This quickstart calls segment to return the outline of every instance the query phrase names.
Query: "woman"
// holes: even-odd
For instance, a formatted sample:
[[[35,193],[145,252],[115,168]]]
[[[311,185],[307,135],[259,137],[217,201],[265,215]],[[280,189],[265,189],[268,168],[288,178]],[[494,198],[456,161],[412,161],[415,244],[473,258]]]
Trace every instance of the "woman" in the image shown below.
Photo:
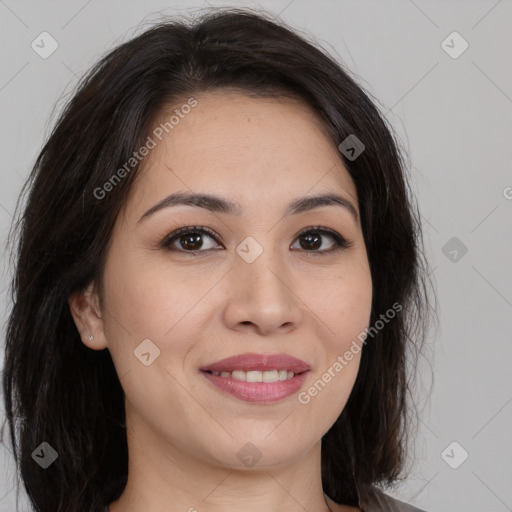
[[[363,90],[328,55],[267,15],[234,9],[215,12],[192,24],[165,21],[110,52],[92,69],[62,113],[27,182],[29,196],[18,224],[17,261],[7,333],[3,385],[10,438],[25,488],[36,511],[222,511],[239,510],[336,511],[419,510],[394,499],[378,489],[395,483],[403,473],[412,411],[408,395],[415,366],[405,367],[409,355],[417,356],[427,328],[426,266],[421,253],[421,224],[408,189],[403,159],[388,126]]]

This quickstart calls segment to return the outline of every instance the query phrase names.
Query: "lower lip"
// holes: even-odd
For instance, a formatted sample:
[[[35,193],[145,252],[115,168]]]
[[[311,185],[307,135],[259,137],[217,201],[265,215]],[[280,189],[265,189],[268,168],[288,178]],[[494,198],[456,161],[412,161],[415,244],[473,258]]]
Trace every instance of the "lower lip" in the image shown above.
[[[297,392],[303,385],[307,377],[308,371],[299,374],[290,379],[271,383],[239,381],[230,377],[224,377],[218,376],[202,371],[203,375],[213,384],[219,389],[232,395],[239,399],[249,402],[267,403],[274,402],[285,398]]]

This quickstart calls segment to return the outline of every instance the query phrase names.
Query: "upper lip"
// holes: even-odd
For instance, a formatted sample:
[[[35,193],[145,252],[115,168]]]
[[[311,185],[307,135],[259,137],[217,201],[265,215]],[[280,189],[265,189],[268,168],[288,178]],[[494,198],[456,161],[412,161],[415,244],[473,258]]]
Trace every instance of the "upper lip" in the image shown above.
[[[307,363],[295,357],[284,354],[277,354],[273,355],[252,353],[246,353],[226,358],[200,368],[201,371],[212,371],[219,372],[226,371],[230,372],[238,370],[245,371],[259,371],[282,370],[292,371],[295,373],[301,373],[311,369]]]

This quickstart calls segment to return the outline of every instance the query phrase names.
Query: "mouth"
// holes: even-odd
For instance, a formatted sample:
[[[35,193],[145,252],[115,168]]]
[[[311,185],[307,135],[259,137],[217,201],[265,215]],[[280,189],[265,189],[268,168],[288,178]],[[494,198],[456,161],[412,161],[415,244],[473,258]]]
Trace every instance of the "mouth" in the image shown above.
[[[278,371],[279,376],[284,380],[284,371],[298,374],[311,369],[305,361],[283,353],[279,354],[268,354],[246,353],[223,359],[200,368],[201,371],[221,372],[246,372],[244,373],[259,372]]]
[[[238,381],[255,383],[259,382],[270,383],[289,380],[296,376],[305,373],[305,371],[297,373],[286,369],[279,370],[260,370],[246,371],[242,370],[228,371],[214,371],[208,370],[204,372],[222,378],[231,378]]]
[[[248,353],[224,359],[198,369],[216,389],[247,402],[275,402],[296,393],[303,385],[310,370],[309,365],[300,359],[284,354],[269,355],[265,354]]]

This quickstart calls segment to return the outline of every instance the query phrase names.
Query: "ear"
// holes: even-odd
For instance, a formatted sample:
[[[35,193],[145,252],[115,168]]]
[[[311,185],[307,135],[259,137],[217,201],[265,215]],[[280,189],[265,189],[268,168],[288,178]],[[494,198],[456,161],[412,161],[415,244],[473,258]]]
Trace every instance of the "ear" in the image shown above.
[[[103,316],[99,306],[99,298],[94,286],[95,282],[91,282],[85,290],[76,291],[68,297],[68,303],[76,326],[80,334],[83,343],[88,347],[94,350],[100,350],[107,348],[108,344],[104,332]],[[89,339],[92,335],[93,339]]]

